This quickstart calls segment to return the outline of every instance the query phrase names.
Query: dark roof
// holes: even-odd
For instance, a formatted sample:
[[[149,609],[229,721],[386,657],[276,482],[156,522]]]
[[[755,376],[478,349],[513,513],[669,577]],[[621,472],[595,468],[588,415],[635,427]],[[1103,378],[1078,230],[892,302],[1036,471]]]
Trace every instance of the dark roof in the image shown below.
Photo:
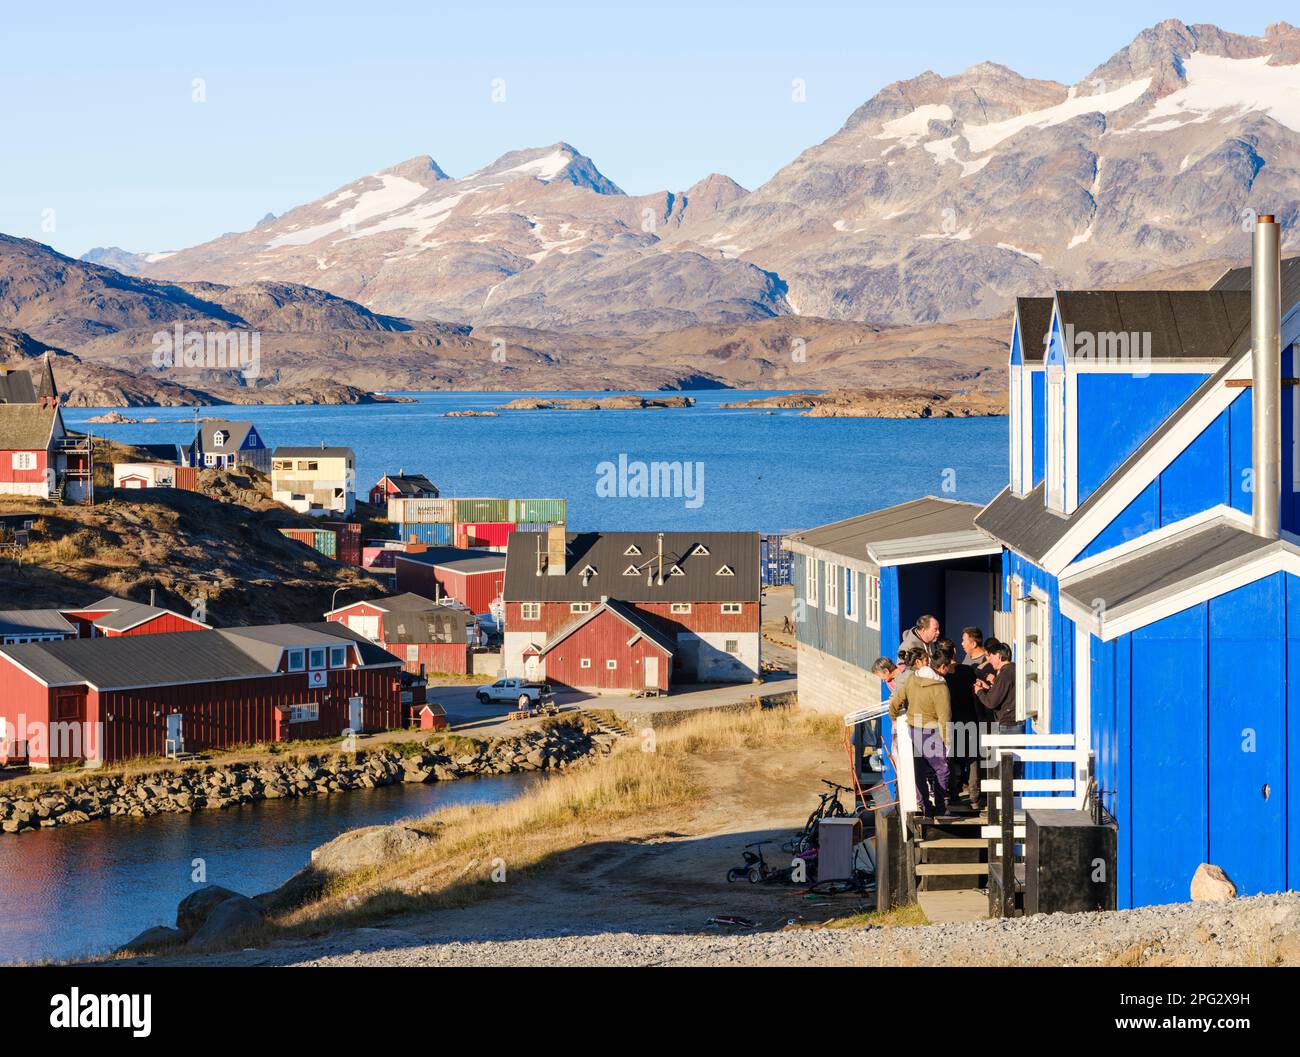
[[[35,403],[0,404],[0,451],[31,451],[47,449],[51,438],[57,409],[54,405],[41,406]]]
[[[547,533],[516,531],[509,536],[503,597],[508,601],[602,601],[608,597],[634,602],[755,601],[760,597],[759,534],[755,532],[663,532],[664,582],[647,585],[647,577],[657,571],[658,534],[652,531],[566,533],[568,554],[565,575],[537,574],[537,552],[546,553]],[[582,571],[589,565],[596,570],[584,586]],[[623,575],[630,565],[640,569],[636,575]],[[674,563],[680,568],[680,575],[668,574]],[[730,575],[717,575],[724,566],[730,570]],[[624,553],[634,546],[640,554]],[[708,553],[692,553],[701,547]]]
[[[404,496],[417,496],[423,493],[430,493],[432,497],[439,497],[439,489],[423,474],[385,474],[386,479]]]
[[[502,571],[506,566],[506,553],[472,549],[449,547],[432,547],[422,552],[397,552],[396,558],[417,562],[421,564],[450,569],[463,574]]]
[[[95,603],[80,607],[71,607],[66,611],[85,612],[107,611],[106,615],[93,621],[98,627],[119,631],[125,631],[156,617],[174,612],[165,608],[107,595]]]
[[[286,625],[67,640],[0,647],[0,652],[50,685],[87,683],[100,689],[194,683],[272,675],[284,645],[299,646],[337,644],[346,639],[357,643],[364,665],[400,664],[396,657],[341,624]]]
[[[868,549],[869,544],[927,536],[965,532],[972,529],[980,508],[975,504],[932,497],[925,497],[865,514],[787,535],[787,542],[872,564]]]
[[[611,599],[561,629],[541,648],[540,655],[544,656],[566,639],[585,625],[597,619],[603,614],[608,613],[623,621],[636,633],[649,639],[656,645],[670,655],[676,653],[676,642],[674,638],[656,627],[638,611],[617,600]]]
[[[475,623],[475,617],[463,608],[439,605],[425,600],[425,606],[396,607],[386,611],[383,621],[385,641],[392,643],[465,643],[467,639],[467,629]]]
[[[1284,317],[1290,309],[1300,303],[1300,257],[1291,257],[1281,261],[1281,284],[1282,288],[1281,311]],[[1212,289],[1218,291],[1250,291],[1252,286],[1252,270],[1249,265],[1228,271],[1217,281]]]
[[[71,635],[76,634],[76,627],[67,620],[57,609],[33,609],[31,610],[0,610],[0,635],[46,634],[56,632]]]
[[[279,447],[273,450],[273,458],[305,458],[316,457],[339,458],[345,457],[355,459],[355,455],[351,447],[328,446],[314,446]]]
[[[46,398],[56,402],[59,394],[48,352],[43,358],[41,377],[37,390],[37,400]]]
[[[32,381],[30,372],[24,369],[13,369],[0,367],[0,404],[37,404],[37,395]]]
[[[178,462],[178,445],[172,444],[157,443],[155,444],[135,444],[134,447],[143,451],[158,460],[174,463]]]
[[[235,451],[240,449],[253,427],[253,423],[248,421],[208,420],[201,423],[199,429],[199,449],[206,453]],[[214,434],[219,430],[225,431],[228,435],[226,442],[218,448],[214,442]]]
[[[1120,560],[1107,563],[1096,571],[1072,578],[1060,587],[1063,594],[1078,604],[1092,609],[1101,599],[1106,617],[1122,616],[1123,612],[1140,608],[1167,592],[1189,586],[1199,579],[1222,572],[1224,567],[1278,545],[1277,540],[1256,535],[1241,525],[1225,521],[1212,523],[1197,530],[1149,545]]]
[[[1019,323],[1021,352],[1023,362],[1042,362],[1045,356],[1046,342],[1055,300],[1051,297],[1017,297],[1016,302],[1016,313]]]
[[[1216,359],[1228,356],[1242,334],[1249,332],[1251,312],[1249,291],[1059,291],[1056,296],[1062,326],[1073,326],[1075,334],[1151,334],[1151,359]]]
[[[1221,386],[1231,373],[1232,364],[1244,344],[1249,345],[1249,328],[1232,349],[1232,357],[1210,376],[1172,413],[1069,515],[1056,514],[1046,507],[1044,481],[1023,497],[1017,497],[1006,487],[974,519],[978,527],[1029,559],[1038,562],[1062,539],[1070,528],[1097,506],[1149,451],[1178,426],[1200,399]]]

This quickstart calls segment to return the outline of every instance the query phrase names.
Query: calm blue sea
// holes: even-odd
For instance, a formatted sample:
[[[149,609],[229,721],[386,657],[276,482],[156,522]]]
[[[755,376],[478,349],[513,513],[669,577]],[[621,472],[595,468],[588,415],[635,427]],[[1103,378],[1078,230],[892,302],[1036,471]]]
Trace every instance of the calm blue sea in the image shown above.
[[[519,396],[600,396],[592,393],[408,393],[417,403],[361,406],[273,406],[200,409],[203,415],[253,420],[268,445],[351,445],[358,457],[358,492],[364,492],[386,471],[425,472],[447,496],[566,497],[571,528],[578,530],[639,528],[780,531],[817,525],[931,493],[980,503],[989,500],[1008,480],[1006,418],[923,420],[802,418],[797,411],[727,410],[721,403],[767,395],[750,391],[701,391],[693,408],[627,411],[505,411],[495,418],[447,418],[447,410],[493,408]],[[605,497],[596,492],[603,462],[618,465],[622,454],[631,469],[637,461],[691,463],[691,484],[702,484],[698,502],[687,496],[655,498]],[[129,443],[187,442],[193,439],[193,409],[124,409],[132,417],[158,417],[160,424],[90,426],[85,421],[104,409],[65,408],[66,424]]]

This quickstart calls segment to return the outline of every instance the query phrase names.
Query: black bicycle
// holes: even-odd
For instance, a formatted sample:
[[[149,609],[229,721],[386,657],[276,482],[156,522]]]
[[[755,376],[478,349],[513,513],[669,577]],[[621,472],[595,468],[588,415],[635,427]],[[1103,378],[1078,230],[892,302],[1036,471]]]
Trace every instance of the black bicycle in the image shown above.
[[[794,855],[798,855],[818,846],[818,826],[821,820],[827,818],[846,817],[849,812],[840,800],[840,793],[853,793],[851,788],[826,780],[822,780],[823,784],[829,787],[829,792],[819,794],[819,804],[810,815],[803,828],[792,838],[782,844],[782,850]]]

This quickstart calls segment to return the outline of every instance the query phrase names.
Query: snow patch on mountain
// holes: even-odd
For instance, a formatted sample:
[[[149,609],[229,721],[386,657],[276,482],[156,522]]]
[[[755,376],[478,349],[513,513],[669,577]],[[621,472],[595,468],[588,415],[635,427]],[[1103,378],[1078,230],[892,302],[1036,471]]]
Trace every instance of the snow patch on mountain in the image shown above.
[[[1184,124],[1209,121],[1214,114],[1223,113],[1226,120],[1250,112],[1264,113],[1294,131],[1300,131],[1300,65],[1269,66],[1269,57],[1236,59],[1197,52],[1188,57],[1183,65],[1187,86],[1158,101],[1133,131],[1161,131],[1180,127]]]
[[[355,205],[339,214],[335,219],[296,230],[288,230],[266,242],[266,249],[307,245],[332,234],[354,228],[364,221],[399,210],[426,193],[429,188],[408,179],[390,174],[377,174],[372,178],[380,180],[380,187],[360,193]],[[335,196],[336,203],[340,196]]]
[[[962,131],[972,152],[982,154],[1014,135],[1026,129],[1043,129],[1061,124],[1088,113],[1100,112],[1106,114],[1116,111],[1138,100],[1150,88],[1151,78],[1145,78],[1106,92],[1084,96],[1077,96],[1072,88],[1069,98],[1054,106],[1028,112],[1005,120],[984,125],[962,125]]]

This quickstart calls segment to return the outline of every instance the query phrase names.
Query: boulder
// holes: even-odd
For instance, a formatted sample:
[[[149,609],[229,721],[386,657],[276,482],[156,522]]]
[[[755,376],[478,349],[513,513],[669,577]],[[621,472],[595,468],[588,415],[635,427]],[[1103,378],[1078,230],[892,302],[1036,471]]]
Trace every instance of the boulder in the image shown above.
[[[206,885],[187,895],[177,906],[176,926],[182,933],[189,935],[198,930],[217,906],[229,899],[239,897],[239,893],[217,885]]]
[[[1190,889],[1192,902],[1209,901],[1226,901],[1236,898],[1237,890],[1235,885],[1220,867],[1207,863],[1203,863],[1198,866],[1192,879]]]
[[[346,832],[324,845],[313,850],[311,857],[311,868],[325,875],[339,875],[381,864],[413,853],[432,839],[429,835],[404,825],[374,826]]]
[[[187,946],[201,947],[223,945],[238,941],[244,933],[261,925],[264,919],[264,912],[256,902],[242,895],[234,895],[215,906],[202,925],[187,941]]]
[[[162,925],[149,928],[118,948],[119,953],[136,953],[159,949],[182,939],[184,935],[177,929]]]

